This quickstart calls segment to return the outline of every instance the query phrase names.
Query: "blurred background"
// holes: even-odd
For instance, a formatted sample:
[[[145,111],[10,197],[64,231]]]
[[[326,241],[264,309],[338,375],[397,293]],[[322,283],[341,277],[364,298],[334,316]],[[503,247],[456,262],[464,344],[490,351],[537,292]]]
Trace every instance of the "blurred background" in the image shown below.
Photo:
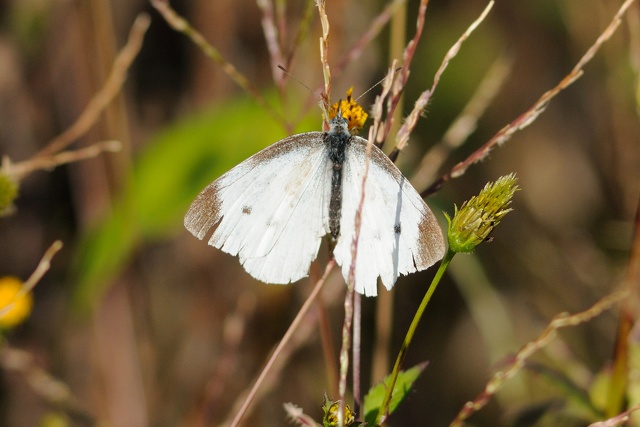
[[[32,174],[22,178],[14,212],[0,219],[0,275],[27,279],[55,239],[65,244],[36,288],[30,318],[4,333],[0,394],[0,426],[64,425],[163,426],[221,425],[229,418],[243,391],[249,387],[309,293],[312,283],[306,279],[293,286],[264,285],[250,278],[236,259],[191,236],[181,224],[190,202],[207,183],[252,154],[291,133],[321,129],[321,114],[315,93],[273,69],[280,63],[312,90],[323,87],[318,42],[321,32],[317,11],[309,1],[256,3],[283,7],[282,62],[273,63],[262,27],[263,10],[251,0],[170,2],[274,107],[266,110],[184,35],[174,31],[148,1],[140,0],[6,0],[0,2],[0,154],[15,163],[30,159],[76,120],[103,85],[139,13],[149,14],[150,25],[124,85],[92,125],[70,148],[77,149],[110,139],[123,142],[122,151]],[[640,182],[640,127],[637,111],[637,73],[640,62],[640,12],[635,2],[615,35],[586,67],[584,76],[554,99],[538,120],[427,200],[440,220],[490,181],[514,171],[523,190],[515,195],[514,210],[495,230],[493,241],[479,246],[474,254],[455,258],[445,282],[438,288],[406,359],[406,367],[430,361],[415,388],[391,420],[391,425],[448,425],[465,402],[478,396],[489,377],[524,344],[534,339],[556,313],[582,311],[619,286],[625,273]],[[499,2],[448,67],[398,164],[420,192],[533,105],[538,98],[565,77],[609,23],[622,2],[598,0],[539,0],[524,2]],[[599,384],[613,361],[618,318],[617,308],[583,325],[565,330],[483,410],[471,418],[472,425],[584,425],[596,419]],[[244,425],[277,426],[288,424],[282,403],[293,402],[319,421],[324,390],[332,394],[329,365],[337,366],[344,290],[342,279],[335,273],[324,287],[324,311],[313,308]],[[351,85],[356,98],[384,76],[393,58],[402,59],[399,47],[414,36],[418,2],[413,1],[353,57],[345,57],[387,5],[384,1],[326,2],[330,23],[329,62],[333,69],[333,100],[339,99]],[[481,0],[432,0],[428,6],[424,31],[415,54],[401,112],[407,116],[420,93],[429,88],[445,54],[487,4]],[[389,326],[392,361],[435,268],[397,281],[391,310],[379,318],[374,297],[363,299],[363,379],[365,390],[371,383],[376,338],[385,333],[375,324]],[[469,138],[426,173],[417,174],[423,155],[441,143],[447,130],[486,80],[495,84],[494,94]],[[322,323],[332,332],[332,359],[326,361],[318,329]],[[313,277],[322,273],[328,256],[323,245]],[[379,90],[375,88],[358,101],[367,108]],[[11,364],[10,355],[23,357],[24,365]]]

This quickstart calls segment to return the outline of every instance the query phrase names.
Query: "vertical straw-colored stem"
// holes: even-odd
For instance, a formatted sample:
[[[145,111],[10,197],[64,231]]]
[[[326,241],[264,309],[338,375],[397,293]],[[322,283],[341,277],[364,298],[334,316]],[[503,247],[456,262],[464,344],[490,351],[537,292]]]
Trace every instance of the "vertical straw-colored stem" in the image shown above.
[[[344,411],[346,396],[347,379],[349,366],[349,355],[351,336],[351,330],[353,318],[354,285],[352,280],[347,280],[347,292],[345,296],[344,309],[344,319],[342,333],[342,344],[339,358],[340,366],[339,393],[338,427],[344,427]]]
[[[354,298],[354,307],[353,334],[353,344],[352,355],[353,365],[352,376],[353,386],[354,410],[357,414],[360,412],[362,392],[361,391],[361,318],[362,298],[359,293],[355,293]]]

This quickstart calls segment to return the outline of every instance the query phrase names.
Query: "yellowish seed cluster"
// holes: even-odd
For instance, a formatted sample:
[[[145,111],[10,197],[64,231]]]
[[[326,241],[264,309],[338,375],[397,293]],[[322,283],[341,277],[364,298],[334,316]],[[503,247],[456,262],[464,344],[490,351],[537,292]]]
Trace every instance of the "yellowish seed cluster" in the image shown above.
[[[324,421],[324,425],[333,427],[338,425],[339,402],[335,401],[337,402],[332,402],[325,414]],[[344,426],[348,427],[354,424],[355,420],[355,416],[348,405],[345,405],[344,410]]]

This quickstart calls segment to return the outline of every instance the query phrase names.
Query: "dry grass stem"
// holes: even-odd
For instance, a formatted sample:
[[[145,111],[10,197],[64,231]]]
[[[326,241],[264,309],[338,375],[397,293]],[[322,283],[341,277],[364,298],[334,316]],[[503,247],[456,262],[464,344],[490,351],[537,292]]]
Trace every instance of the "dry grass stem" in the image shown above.
[[[351,243],[351,262],[347,279],[347,292],[345,297],[344,308],[345,313],[342,331],[342,344],[339,358],[340,364],[339,393],[339,398],[340,403],[338,415],[338,422],[341,427],[344,422],[344,408],[346,397],[347,378],[349,365],[349,351],[351,343],[351,331],[353,322],[355,293],[355,272],[358,250],[358,244],[361,227],[362,211],[364,203],[366,182],[368,174],[371,151],[374,141],[376,137],[375,133],[381,117],[382,107],[383,101],[389,94],[396,68],[394,63],[383,83],[382,93],[376,99],[373,110],[374,122],[370,129],[369,138],[366,150],[365,170],[363,175],[360,200],[355,215],[355,223],[354,237]],[[359,394],[354,395],[359,399]]]
[[[436,174],[451,152],[462,145],[467,139],[469,135],[475,131],[479,119],[496,97],[512,70],[513,60],[510,55],[503,54],[498,57],[490,67],[473,95],[460,114],[452,123],[445,133],[441,141],[426,153],[422,160],[419,168],[412,178],[412,182],[416,188],[422,188],[435,179]]]
[[[393,117],[396,109],[399,104],[410,73],[410,66],[423,30],[428,2],[428,0],[421,0],[416,23],[416,31],[412,40],[407,45],[403,53],[403,62],[401,71],[395,78],[392,88],[392,94],[387,103],[387,119],[384,127],[381,131],[376,142],[377,146],[381,148],[390,132],[394,122]]]
[[[618,28],[625,13],[635,0],[626,0],[619,9],[611,22],[573,68],[570,73],[553,88],[542,95],[531,108],[503,128],[486,143],[467,158],[453,167],[451,171],[432,184],[422,195],[427,195],[437,191],[445,182],[463,175],[470,166],[485,159],[493,148],[497,145],[501,145],[510,139],[514,133],[525,128],[535,121],[544,111],[553,98],[566,88],[575,82],[584,72],[583,68],[594,56],[603,44],[608,41]]]
[[[0,351],[0,364],[5,371],[10,372],[16,372],[25,378],[28,384],[33,391],[46,402],[53,407],[61,409],[71,417],[76,419],[81,425],[100,425],[91,414],[80,408],[67,385],[54,377],[46,371],[37,366],[32,355],[25,351],[12,348],[5,344]]]
[[[41,280],[45,273],[49,270],[51,265],[51,261],[57,252],[62,249],[63,245],[62,241],[56,240],[47,250],[41,259],[36,268],[29,278],[25,281],[22,289],[21,290],[21,294],[28,292],[34,288],[37,283]]]
[[[2,170],[18,182],[31,173],[37,170],[49,170],[61,165],[84,160],[95,157],[104,152],[116,152],[122,149],[122,144],[120,141],[110,140],[96,143],[82,149],[65,151],[49,156],[37,156],[31,159],[13,164],[6,158],[3,159]]]
[[[290,127],[286,119],[266,101],[259,91],[243,74],[224,58],[216,48],[206,41],[202,34],[192,27],[189,22],[175,12],[166,0],[150,0],[152,5],[163,17],[168,24],[175,30],[182,33],[186,36],[208,57],[218,64],[226,75],[230,78],[242,89],[248,94],[278,122],[282,124],[287,130]]]
[[[634,330],[638,330],[640,299],[640,199],[637,204],[634,226],[634,235],[626,271],[622,286],[628,293],[629,297],[625,299],[621,305],[621,309],[615,342],[614,358],[610,370],[611,379],[609,384],[605,409],[605,415],[612,417],[622,410],[626,404],[631,406],[640,404],[640,397],[631,391],[634,381],[634,371],[638,365],[634,363],[634,350],[637,346],[638,339]],[[640,417],[635,414],[636,421],[640,421]]]
[[[575,326],[587,322],[608,310],[628,296],[628,292],[625,290],[614,292],[604,297],[587,310],[571,315],[567,313],[562,313],[556,316],[536,339],[528,343],[520,349],[511,362],[506,368],[495,373],[489,381],[482,392],[475,400],[467,402],[450,425],[452,427],[461,427],[467,418],[484,407],[489,401],[502,387],[505,383],[522,369],[526,360],[536,352],[550,343],[556,336],[559,329]]]
[[[318,424],[312,418],[305,414],[303,410],[299,407],[291,403],[284,403],[283,406],[288,417],[291,421],[297,425],[307,427],[322,427]]]
[[[136,19],[130,31],[128,41],[118,54],[115,59],[110,72],[102,88],[92,98],[85,109],[69,128],[49,142],[36,156],[43,157],[48,157],[64,149],[87,132],[96,122],[103,111],[111,102],[121,90],[126,78],[127,72],[141,49],[144,36],[150,24],[150,17],[146,14],[139,14]]]
[[[290,68],[298,48],[307,35],[313,18],[314,4],[313,0],[306,0],[306,4],[305,9],[292,44],[292,46],[287,56],[285,68],[289,69]]]
[[[448,66],[450,62],[458,53],[462,44],[467,40],[470,35],[484,20],[492,8],[495,2],[492,0],[488,4],[478,18],[473,22],[456,42],[448,51],[435,75],[431,89],[423,92],[416,102],[414,108],[407,118],[398,132],[396,136],[396,149],[400,151],[405,148],[408,142],[409,136],[415,127],[418,119],[426,107],[439,82],[442,75]],[[416,42],[412,41],[407,48],[407,50]]]
[[[640,409],[640,405],[637,405],[620,414],[604,421],[601,421],[590,424],[588,427],[615,427],[624,424],[628,422],[632,414]]]
[[[217,404],[227,391],[227,384],[233,380],[233,376],[238,370],[240,346],[242,339],[246,336],[247,322],[254,316],[257,303],[257,298],[253,293],[246,291],[239,297],[234,311],[225,318],[223,329],[223,337],[221,345],[222,353],[215,361],[212,374],[204,388],[202,402],[202,415],[203,425],[210,426],[220,408]]]
[[[284,73],[280,72],[278,66],[284,64],[284,57],[282,52],[280,32],[275,20],[273,5],[270,0],[257,0],[257,7],[261,10],[262,14],[261,22],[267,46],[270,56],[271,69],[273,81],[275,82],[276,86],[281,87],[284,82]],[[286,21],[282,21],[283,25]],[[279,28],[284,29],[284,27]]]
[[[235,413],[234,419],[229,422],[224,422],[223,425],[238,426],[248,411],[260,388],[269,374],[273,374],[272,369],[275,363],[285,350],[285,347],[290,344],[293,336],[296,331],[315,300],[327,278],[335,265],[335,260],[330,260],[326,267],[322,277],[315,285],[312,291],[294,319],[280,342],[275,349],[255,382],[248,392],[242,393],[239,402],[242,402],[237,411],[235,411],[236,405],[233,406],[232,413]]]
[[[322,110],[326,118],[325,120],[328,122],[328,113],[331,103],[330,99],[331,89],[331,72],[328,60],[329,51],[328,44],[328,38],[330,27],[328,17],[326,13],[325,0],[316,0],[316,5],[317,7],[322,30],[322,35],[319,40],[320,44],[320,57],[322,66],[324,82],[324,90],[322,98]]]
[[[57,252],[63,247],[63,243],[59,240],[56,240],[47,250],[39,262],[36,268],[29,278],[23,283],[19,292],[15,294],[13,298],[0,310],[0,316],[4,315],[7,312],[13,307],[14,301],[20,298],[27,293],[32,290],[50,268],[51,261]]]
[[[381,13],[372,20],[367,30],[353,45],[349,50],[342,55],[333,68],[333,72],[335,77],[339,76],[346,67],[361,56],[366,47],[381,31],[387,24],[399,6],[407,2],[404,0],[394,0],[387,4]]]

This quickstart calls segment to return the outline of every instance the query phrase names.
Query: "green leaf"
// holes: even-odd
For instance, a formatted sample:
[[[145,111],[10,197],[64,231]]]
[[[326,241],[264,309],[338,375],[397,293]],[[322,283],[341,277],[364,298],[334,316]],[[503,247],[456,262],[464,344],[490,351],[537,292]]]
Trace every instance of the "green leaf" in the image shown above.
[[[154,136],[137,158],[132,173],[120,198],[114,202],[114,207],[110,215],[82,236],[76,253],[74,301],[77,309],[85,310],[99,299],[112,279],[119,273],[139,245],[146,241],[168,238],[182,229],[183,217],[191,202],[203,188],[226,171],[260,150],[286,136],[282,127],[250,99],[238,99],[179,121]],[[304,130],[320,128],[320,113],[305,122]]]
[[[388,410],[389,414],[393,413],[411,390],[413,384],[426,367],[429,362],[423,362],[405,371],[400,371],[392,395]],[[375,426],[375,418],[381,406],[387,389],[386,385],[390,379],[388,375],[383,381],[372,387],[364,398],[363,407],[364,418],[368,426]]]

